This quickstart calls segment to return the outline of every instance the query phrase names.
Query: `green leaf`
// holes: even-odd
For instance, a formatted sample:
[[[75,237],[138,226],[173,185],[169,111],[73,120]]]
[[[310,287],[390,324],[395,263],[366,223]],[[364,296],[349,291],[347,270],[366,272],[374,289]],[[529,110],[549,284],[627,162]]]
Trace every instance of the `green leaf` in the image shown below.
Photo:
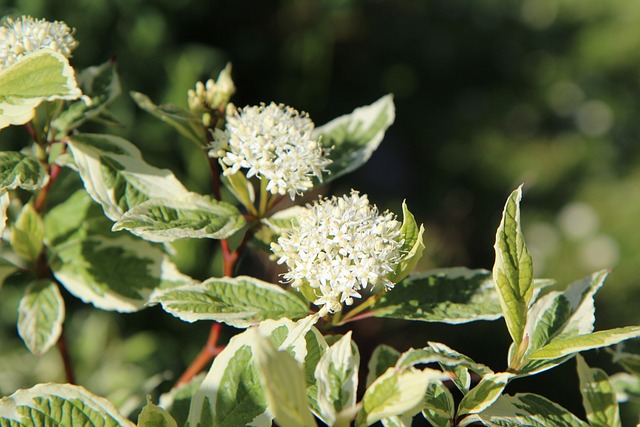
[[[471,380],[468,370],[470,370],[482,376],[494,373],[489,367],[482,364],[477,363],[467,356],[456,351],[443,344],[434,342],[429,342],[429,347],[418,349],[410,349],[402,354],[395,366],[403,369],[420,364],[438,363],[443,370],[449,372],[449,377],[464,395],[468,392]]]
[[[8,151],[4,152],[0,152],[0,191],[12,190],[19,188],[30,191],[38,190],[46,185],[49,179],[48,174],[44,166],[36,159],[18,152]]]
[[[66,135],[69,131],[78,127],[86,121],[97,117],[104,112],[107,106],[121,94],[121,87],[114,59],[110,60],[105,63],[98,66],[92,66],[82,71],[78,76],[78,82],[84,94],[90,98],[91,102],[88,103],[83,100],[76,101],[72,103],[57,117],[53,121],[52,126],[60,133]]]
[[[620,372],[613,375],[609,378],[612,387],[615,392],[615,395],[618,402],[632,402],[636,403],[640,402],[640,377],[624,372]]]
[[[11,246],[16,254],[29,261],[34,262],[40,254],[43,248],[44,224],[42,219],[31,203],[23,207],[12,229],[11,240]]]
[[[68,384],[40,384],[29,389],[19,390],[13,394],[0,400],[0,426],[4,427],[23,426],[27,427],[44,426],[81,426],[122,427],[135,427],[133,423],[120,414],[112,403],[101,397],[94,395],[82,387]]]
[[[587,418],[591,427],[621,427],[619,410],[615,392],[607,375],[603,370],[589,367],[581,356],[576,356],[577,367],[583,404],[586,411]]]
[[[317,388],[317,381],[315,375],[315,370],[324,353],[329,346],[323,336],[316,328],[312,328],[305,336],[306,346],[307,353],[304,360],[304,365],[307,388],[306,391],[308,401],[312,411],[317,415],[321,414],[317,399],[318,395]]]
[[[326,124],[315,129],[313,134],[314,138],[321,137],[323,147],[332,149],[329,155],[333,162],[328,167],[330,173],[324,182],[331,181],[358,168],[367,162],[382,140],[386,131],[395,119],[395,108],[391,94],[387,95],[370,105],[355,109],[352,113],[338,117]]]
[[[358,372],[360,360],[358,349],[351,337],[350,331],[325,351],[316,368],[315,375],[317,382],[317,400],[320,412],[320,418],[327,424],[331,426],[335,424],[338,414],[344,410],[356,408],[356,395],[358,383]],[[354,417],[356,412],[352,411]]]
[[[176,420],[165,410],[155,405],[151,402],[150,395],[147,398],[147,403],[143,408],[138,418],[138,422],[137,427],[178,427]]]
[[[505,205],[501,222],[496,234],[495,250],[496,256],[493,272],[493,278],[507,327],[516,347],[520,345],[524,337],[527,311],[532,300],[533,294],[533,280],[532,259],[526,247],[520,224],[520,202],[522,194],[522,186],[521,186],[511,194]]]
[[[224,239],[229,237],[245,225],[245,219],[234,206],[224,202],[219,202],[208,197],[192,193],[186,197],[179,199],[156,198],[150,199],[128,210],[113,226],[113,232],[125,229],[146,240],[157,242],[164,242],[187,238],[203,238]]]
[[[389,368],[386,372],[374,381],[366,390],[362,400],[362,408],[358,415],[356,426],[370,425],[382,419],[402,415],[414,415],[419,412],[429,383],[447,378],[442,372],[429,369],[419,370],[411,368],[402,371],[395,368]]]
[[[264,413],[267,408],[267,402],[260,382],[259,375],[252,360],[254,353],[252,346],[252,335],[245,332],[233,337],[222,352],[215,359],[204,381],[192,399],[187,426],[193,427],[230,427],[247,425]]]
[[[200,147],[204,146],[208,141],[206,130],[199,117],[187,110],[170,104],[156,105],[144,94],[137,92],[130,92],[131,96],[140,108],[160,119],[174,128],[181,134],[197,144]]]
[[[470,416],[464,419],[459,426],[465,426],[473,422],[479,421],[488,426],[515,427],[589,427],[588,425],[564,408],[541,396],[533,394],[517,394],[513,396],[502,395],[491,407],[479,414]]]
[[[206,374],[203,372],[192,378],[188,383],[179,385],[168,392],[161,395],[159,401],[159,406],[169,412],[179,426],[184,426],[187,422],[191,401],[194,395],[200,387]]]
[[[395,366],[401,355],[401,353],[392,347],[382,344],[375,348],[368,362],[368,373],[366,383],[367,387],[377,378],[383,374],[389,368]]]
[[[165,287],[174,287],[193,281],[189,278],[181,274],[160,247],[127,235],[114,236],[109,238],[98,235],[94,237],[72,239],[51,248],[50,265],[57,280],[70,292],[85,302],[90,303],[101,309],[122,312],[130,312],[142,309],[152,298],[153,290]]]
[[[0,258],[0,288],[1,288],[6,278],[18,271],[18,268],[14,265],[2,258]]]
[[[424,405],[422,412],[423,416],[435,427],[452,427],[455,416],[455,404],[454,399],[450,391],[441,383],[433,382],[429,384],[426,392]]]
[[[246,276],[240,276],[235,278],[211,278],[199,284],[189,284],[158,293],[156,301],[162,304],[164,310],[185,321],[192,322],[199,320],[213,320],[226,323],[239,328],[245,328],[265,319],[277,319],[284,317],[295,319],[301,318],[309,314],[308,305],[299,298],[295,293],[284,291],[281,287]]]
[[[394,283],[396,283],[408,276],[413,270],[420,259],[425,248],[423,240],[424,229],[423,225],[418,226],[413,215],[408,209],[406,202],[403,202],[403,216],[404,218],[401,230],[404,242],[400,250],[403,256],[392,275],[388,278]]]
[[[192,399],[187,426],[216,427],[220,426],[231,427],[251,424],[257,426],[270,426],[272,417],[267,411],[267,401],[260,381],[258,372],[252,359],[255,354],[255,335],[251,329],[233,337],[225,348],[215,359],[201,386]],[[300,363],[306,359],[306,338],[319,318],[316,314],[295,322],[285,318],[277,321],[269,320],[259,324],[259,332],[264,336],[268,336],[274,346],[289,353]]]
[[[527,315],[527,323],[524,335],[529,338],[527,352],[523,359],[526,363],[517,369],[518,375],[531,375],[554,367],[566,361],[569,357],[563,357],[556,360],[527,360],[529,354],[555,340],[561,338],[568,338],[591,333],[594,327],[595,315],[594,295],[602,285],[607,275],[606,270],[594,274],[582,280],[574,282],[563,292],[550,292],[537,300],[530,308]]]
[[[103,207],[105,215],[113,221],[119,220],[126,211],[152,198],[182,199],[191,195],[169,170],[156,168],[144,162],[138,149],[131,143],[121,138],[107,135],[87,134],[79,134],[69,138],[69,147],[85,187],[90,196]]]
[[[487,408],[499,398],[507,384],[515,375],[511,373],[494,373],[485,375],[479,383],[465,395],[459,405],[458,412],[459,415],[475,414],[482,411]]]
[[[74,71],[67,59],[61,54],[52,50],[44,49],[29,54],[10,66],[0,71],[0,130],[10,125],[22,125],[31,120],[35,114],[35,109],[41,102],[58,99],[71,100],[79,98],[82,94],[77,85]]]
[[[49,348],[55,344],[60,336],[65,315],[65,306],[57,285],[52,280],[39,280],[29,285],[19,305],[18,332],[29,350],[36,355],[44,354]]]
[[[303,368],[296,360],[285,351],[277,351],[268,339],[254,329],[247,331],[253,334],[253,341],[254,359],[267,400],[269,409],[278,424],[283,427],[292,427],[317,426],[310,411],[306,398],[306,386]]]
[[[250,211],[255,211],[254,205],[255,201],[255,194],[253,184],[249,182],[243,172],[239,171],[233,174],[229,175],[220,174],[220,178],[224,185],[245,208]],[[225,169],[224,165],[221,166]]]
[[[481,320],[495,320],[502,315],[497,295],[493,286],[489,272],[485,270],[472,270],[464,268],[452,268],[428,271],[415,276],[411,276],[396,284],[394,288],[385,293],[371,308],[373,316],[391,318],[456,324]]]
[[[558,338],[553,340],[548,344],[533,352],[528,356],[532,359],[554,359],[574,354],[579,352],[603,347],[615,344],[628,339],[640,337],[640,326],[631,326],[595,332],[594,333],[563,338]]]
[[[639,378],[640,378],[640,356],[635,347],[631,348],[628,344],[634,344],[634,342],[627,342],[616,345],[614,348],[610,348],[606,350],[612,355],[612,361],[621,366],[628,372]]]

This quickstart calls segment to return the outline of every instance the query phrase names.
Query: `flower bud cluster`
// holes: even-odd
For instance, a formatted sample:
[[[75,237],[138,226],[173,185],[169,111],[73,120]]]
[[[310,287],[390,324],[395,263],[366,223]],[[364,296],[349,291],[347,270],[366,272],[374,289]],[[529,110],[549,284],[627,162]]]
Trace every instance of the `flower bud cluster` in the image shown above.
[[[216,82],[211,78],[205,82],[197,82],[195,88],[188,91],[188,105],[190,110],[194,112],[203,112],[215,110],[226,106],[236,89],[231,77],[230,70],[230,66],[227,66],[220,74]]]
[[[43,19],[35,19],[29,16],[23,16],[16,19],[6,18],[0,29],[0,69],[10,66],[29,53],[45,49],[50,49],[58,52],[66,57],[70,57],[72,50],[76,48],[78,43],[73,36],[73,31],[62,21],[49,22]]]
[[[331,312],[341,311],[343,304],[351,305],[354,298],[360,298],[360,290],[381,285],[388,289],[395,285],[387,278],[402,258],[401,249],[403,242],[400,223],[393,214],[388,212],[380,213],[375,205],[370,205],[367,196],[352,190],[351,195],[321,200],[307,207],[305,211],[297,217],[298,225],[283,232],[277,243],[272,243],[272,250],[278,258],[278,264],[286,263],[290,270],[282,277],[296,289],[308,284],[313,290],[318,298],[313,302]]]
[[[313,176],[322,182],[322,175],[331,160],[325,156],[327,150],[323,149],[318,139],[313,137],[314,124],[305,112],[301,113],[290,107],[279,104],[273,103],[266,105],[243,107],[227,117],[225,131],[214,132],[214,140],[210,147],[209,156],[219,157],[222,164],[226,166],[225,175],[234,174],[242,168],[247,169],[247,177],[256,176],[267,181],[266,190],[273,194],[283,195],[288,194],[292,199],[313,187]]]

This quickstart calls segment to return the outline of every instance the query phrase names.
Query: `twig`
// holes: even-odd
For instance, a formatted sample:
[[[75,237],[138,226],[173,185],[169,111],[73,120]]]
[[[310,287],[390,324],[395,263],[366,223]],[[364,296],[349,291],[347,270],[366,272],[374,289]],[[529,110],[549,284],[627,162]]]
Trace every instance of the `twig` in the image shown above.
[[[66,381],[71,384],[76,384],[75,376],[71,360],[66,344],[64,337],[64,329],[57,342],[57,348],[63,362],[66,377]]]
[[[214,322],[211,328],[209,337],[206,344],[198,355],[189,366],[178,380],[174,387],[188,382],[196,375],[204,369],[210,361],[224,349],[224,346],[218,348],[217,343],[219,338],[221,327],[221,323]]]

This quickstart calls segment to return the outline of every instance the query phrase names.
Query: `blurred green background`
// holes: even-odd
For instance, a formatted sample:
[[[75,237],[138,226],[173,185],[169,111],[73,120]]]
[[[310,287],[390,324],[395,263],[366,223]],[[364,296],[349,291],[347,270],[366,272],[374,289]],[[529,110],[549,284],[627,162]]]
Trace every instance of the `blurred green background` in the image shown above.
[[[229,60],[238,91],[233,101],[238,105],[277,101],[308,112],[318,125],[391,92],[395,95],[397,118],[378,151],[364,168],[333,183],[327,191],[340,194],[356,187],[381,207],[399,212],[403,198],[426,228],[427,252],[419,268],[457,266],[492,268],[494,235],[506,195],[524,181],[523,222],[537,277],[552,277],[564,284],[605,267],[613,270],[598,298],[597,329],[640,323],[638,269],[640,265],[640,119],[640,6],[636,0],[393,0],[218,1],[214,0],[0,0],[0,12],[63,20],[75,29],[80,44],[71,62],[78,70],[116,57],[125,94],[112,109],[126,127],[116,130],[141,148],[150,163],[174,170],[191,190],[208,192],[208,170],[200,152],[164,124],[137,109],[126,94],[132,89],[148,94],[153,100],[186,106],[186,92],[197,81],[216,75]],[[154,309],[134,315],[119,316],[86,308],[67,297],[74,318],[68,326],[73,353],[81,365],[80,381],[122,402],[145,395],[139,390],[148,377],[156,375],[146,386],[151,390],[171,372],[181,372],[206,338],[208,325],[185,325]],[[401,349],[439,340],[497,369],[504,368],[507,333],[499,322],[455,327],[372,321],[359,326],[365,355],[376,342],[386,342]],[[38,360],[18,347],[14,325],[20,288],[3,288],[2,337],[0,344],[0,394],[40,381],[61,380],[55,351]],[[215,271],[213,247],[207,242],[180,244],[179,262],[184,271],[202,279]],[[569,378],[545,393],[580,413],[574,369],[572,362],[561,373]],[[0,133],[0,148],[19,145],[24,135],[20,129]],[[110,368],[118,372],[101,378]]]

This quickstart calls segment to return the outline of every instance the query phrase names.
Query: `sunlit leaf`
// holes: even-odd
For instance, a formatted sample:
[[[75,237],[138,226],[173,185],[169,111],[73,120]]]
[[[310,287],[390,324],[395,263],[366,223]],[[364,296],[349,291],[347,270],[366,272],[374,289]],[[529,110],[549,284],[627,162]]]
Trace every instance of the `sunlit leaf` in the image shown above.
[[[82,387],[68,384],[41,384],[28,389],[19,390],[13,394],[0,400],[0,426],[7,427],[20,426],[28,427],[45,426],[84,426],[121,427],[135,427],[135,425],[119,413],[112,403],[101,397],[94,395]]]
[[[516,375],[504,372],[485,375],[478,384],[467,393],[459,404],[458,414],[463,415],[481,412],[495,402],[501,395],[509,380]]]
[[[439,322],[456,324],[481,320],[495,320],[502,315],[497,295],[493,286],[490,273],[485,270],[471,270],[464,268],[452,268],[428,271],[409,277],[398,283],[381,297],[371,308],[372,314],[376,317],[381,317],[432,322]]]
[[[620,415],[615,393],[607,375],[603,370],[589,367],[579,354],[576,359],[583,405],[586,411],[587,418],[591,427],[621,427]]]
[[[13,190],[17,188],[21,188],[30,191],[36,190],[41,188],[48,182],[49,178],[45,168],[36,158],[18,152],[6,151],[0,153],[0,191]]]
[[[522,194],[522,185],[510,195],[505,205],[501,222],[496,234],[495,249],[496,256],[493,271],[493,277],[507,327],[516,347],[522,342],[526,323],[526,315],[533,296],[533,278],[532,259],[525,245],[520,222],[520,202]]]
[[[334,425],[339,413],[348,408],[355,408],[358,379],[358,373],[360,358],[358,350],[351,338],[350,331],[339,340],[327,349],[317,365],[315,375],[317,382],[317,398],[321,419],[330,426]]]
[[[125,229],[146,240],[157,242],[163,242],[186,238],[204,238],[223,239],[229,237],[245,225],[245,220],[238,210],[232,205],[214,200],[210,198],[192,193],[181,199],[154,198],[150,199],[128,210],[113,226],[114,231]]]
[[[31,120],[35,114],[35,109],[41,102],[58,99],[71,100],[79,98],[82,94],[77,85],[75,74],[66,57],[59,53],[48,49],[44,49],[26,55],[14,64],[0,71],[0,130],[10,125],[22,125]]]
[[[413,215],[408,209],[406,202],[402,203],[404,219],[401,230],[401,234],[404,240],[404,242],[400,250],[403,255],[394,272],[390,275],[389,280],[394,283],[396,283],[408,276],[413,270],[420,259],[425,248],[423,240],[424,229],[423,225],[418,226]]]
[[[285,351],[277,351],[269,340],[261,335],[255,330],[249,330],[253,333],[252,344],[254,355],[254,360],[257,368],[270,410],[278,424],[283,427],[316,427],[314,418],[310,411],[306,398],[306,387],[303,368],[296,360]]]
[[[331,149],[329,156],[333,161],[328,167],[330,174],[325,178],[325,182],[333,180],[360,167],[367,162],[382,140],[387,129],[395,121],[395,108],[392,95],[387,95],[370,105],[355,109],[352,113],[341,116],[315,129],[313,133],[314,137],[321,137],[321,142],[324,147]]]
[[[308,306],[295,293],[284,291],[281,287],[246,276],[242,276],[234,278],[211,278],[199,284],[189,284],[159,293],[156,299],[166,311],[183,320],[190,322],[201,320],[215,320],[237,327],[244,328],[266,319],[277,319],[284,317],[295,319],[301,318],[309,314]]]
[[[43,221],[38,212],[34,208],[32,203],[27,203],[22,209],[11,231],[11,246],[15,253],[27,260],[33,262],[37,259],[41,252],[43,247],[44,227]]]
[[[485,425],[489,426],[514,427],[589,427],[587,424],[565,409],[544,397],[533,394],[517,394],[513,396],[503,395],[490,407],[479,414],[470,416],[462,420],[459,426],[465,426],[477,421],[481,421]]]
[[[147,403],[143,408],[138,418],[138,422],[137,427],[178,427],[176,420],[165,410],[153,404],[148,397]]]
[[[84,183],[85,188],[92,198],[102,206],[106,216],[114,221],[119,220],[126,211],[152,198],[183,199],[190,194],[169,170],[156,168],[148,164],[142,159],[140,151],[131,143],[121,138],[115,136],[91,134],[81,134],[70,137],[68,145],[73,156],[75,164]]]
[[[19,306],[18,331],[26,346],[33,354],[40,355],[44,353],[57,342],[60,336],[65,315],[65,306],[57,285],[49,280],[39,280],[28,286]]]

